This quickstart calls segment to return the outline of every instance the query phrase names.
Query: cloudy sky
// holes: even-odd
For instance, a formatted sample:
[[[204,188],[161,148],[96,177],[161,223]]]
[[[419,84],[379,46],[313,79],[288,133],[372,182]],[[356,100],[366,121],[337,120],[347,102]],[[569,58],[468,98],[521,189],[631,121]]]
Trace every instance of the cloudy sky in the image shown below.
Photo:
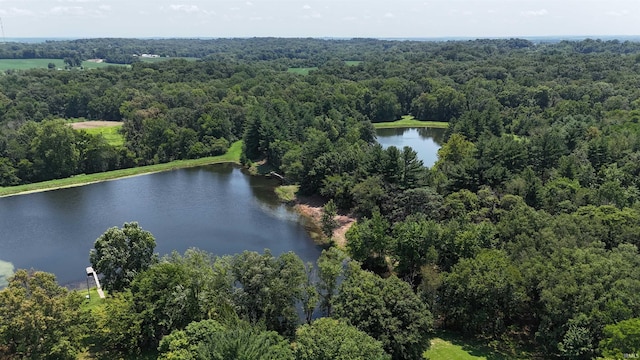
[[[0,0],[0,16],[6,37],[218,37],[251,37],[256,36],[303,37],[488,37],[576,35],[640,35],[640,1],[636,0],[369,0],[115,0]]]

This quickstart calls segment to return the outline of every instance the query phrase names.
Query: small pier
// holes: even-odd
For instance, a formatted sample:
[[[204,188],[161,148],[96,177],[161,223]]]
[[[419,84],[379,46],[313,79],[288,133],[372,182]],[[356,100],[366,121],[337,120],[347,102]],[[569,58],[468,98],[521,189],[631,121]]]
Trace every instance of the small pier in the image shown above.
[[[93,277],[94,280],[96,285],[98,294],[101,299],[104,299],[105,297],[104,293],[102,289],[97,275],[92,267],[87,267],[86,269],[87,277]]]

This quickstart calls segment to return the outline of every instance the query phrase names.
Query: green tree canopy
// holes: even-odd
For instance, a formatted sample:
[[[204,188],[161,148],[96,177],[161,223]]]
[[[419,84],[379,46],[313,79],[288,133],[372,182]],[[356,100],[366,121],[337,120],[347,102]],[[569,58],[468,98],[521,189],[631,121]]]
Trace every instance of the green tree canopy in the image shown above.
[[[94,248],[90,252],[90,261],[95,271],[103,276],[102,281],[106,289],[113,291],[121,291],[129,287],[130,283],[137,274],[149,268],[157,259],[153,252],[156,244],[153,235],[149,232],[142,229],[137,222],[124,223],[123,228],[111,227],[95,241]]]
[[[615,324],[611,324],[604,327],[604,338],[600,343],[600,347],[604,355],[618,359],[624,358],[624,354],[636,354],[640,353],[640,318],[633,318],[621,321]]]
[[[323,360],[327,359],[344,360],[389,360],[390,356],[384,352],[381,342],[376,340],[362,331],[353,326],[349,325],[343,321],[329,318],[321,318],[308,325],[304,325],[298,328],[293,346],[295,356],[297,360]]]
[[[70,360],[75,359],[80,349],[80,341],[83,331],[79,307],[82,301],[81,296],[74,292],[70,293],[67,289],[58,285],[53,274],[38,271],[31,273],[24,270],[18,270],[9,281],[8,287],[0,291],[0,357],[4,359],[51,359]]]
[[[422,354],[429,346],[429,338],[433,323],[432,315],[408,284],[394,276],[384,279],[372,273],[362,270],[357,263],[351,261],[346,277],[340,287],[340,292],[336,299],[334,316],[338,318],[344,318],[360,330],[365,332],[377,340],[381,341],[386,352],[391,354],[393,360],[408,359],[422,359]]]

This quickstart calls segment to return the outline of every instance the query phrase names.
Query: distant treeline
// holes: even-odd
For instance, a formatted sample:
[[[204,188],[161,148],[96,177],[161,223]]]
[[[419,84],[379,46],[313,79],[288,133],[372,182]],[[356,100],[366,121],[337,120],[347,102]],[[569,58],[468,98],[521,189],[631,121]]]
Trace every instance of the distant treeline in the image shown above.
[[[557,43],[542,42],[538,43],[523,39],[484,39],[464,41],[417,41],[413,40],[399,41],[367,39],[336,40],[328,40],[309,38],[291,39],[269,38],[227,39],[148,39],[101,38],[97,39],[62,40],[33,43],[12,42],[0,44],[0,59],[77,58],[84,60],[96,58],[104,59],[110,63],[128,64],[138,60],[137,55],[154,54],[163,57],[179,57],[202,58],[212,56],[238,60],[261,61],[279,60],[292,66],[307,67],[320,66],[332,59],[347,60],[359,60],[381,51],[415,51],[436,57],[455,50],[462,55],[470,49],[493,52],[526,48],[539,50],[550,49],[586,54],[597,53],[628,54],[640,52],[640,43],[629,41],[587,39],[580,41],[561,41]]]

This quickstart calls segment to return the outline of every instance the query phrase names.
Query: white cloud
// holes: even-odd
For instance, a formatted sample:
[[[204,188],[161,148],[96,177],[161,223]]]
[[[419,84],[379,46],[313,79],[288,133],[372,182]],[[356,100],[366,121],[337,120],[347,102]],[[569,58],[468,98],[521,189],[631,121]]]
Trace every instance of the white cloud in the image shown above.
[[[302,7],[304,10],[308,10],[311,9],[311,6],[307,4],[306,4]]]
[[[87,10],[80,6],[57,6],[50,9],[50,13],[54,14],[55,15],[65,15],[82,16],[87,15]]]
[[[322,18],[322,14],[318,13],[319,12],[315,12],[310,16],[313,18],[318,19]]]
[[[533,10],[525,11],[521,12],[521,15],[526,16],[533,17],[540,16],[544,16],[548,14],[548,11],[545,9],[542,9],[538,10]]]
[[[248,0],[245,4],[248,6],[253,6],[254,5],[253,2],[249,1]],[[260,19],[262,19],[261,17]]]
[[[393,13],[388,12],[386,13],[385,13],[383,17],[386,18],[393,18],[395,17]]]
[[[629,11],[627,10],[617,11],[611,10],[613,11],[608,11],[604,14],[611,16],[615,16],[617,17],[629,15]]]
[[[24,9],[12,7],[13,8],[5,9],[0,9],[0,15],[5,16],[33,16],[36,14],[32,11],[27,9]]]
[[[101,5],[100,4],[99,9],[105,11],[110,11],[112,9],[110,5]]]
[[[189,13],[199,12],[200,11],[199,7],[195,5],[179,4],[173,4],[169,6],[170,10],[182,12]]]

